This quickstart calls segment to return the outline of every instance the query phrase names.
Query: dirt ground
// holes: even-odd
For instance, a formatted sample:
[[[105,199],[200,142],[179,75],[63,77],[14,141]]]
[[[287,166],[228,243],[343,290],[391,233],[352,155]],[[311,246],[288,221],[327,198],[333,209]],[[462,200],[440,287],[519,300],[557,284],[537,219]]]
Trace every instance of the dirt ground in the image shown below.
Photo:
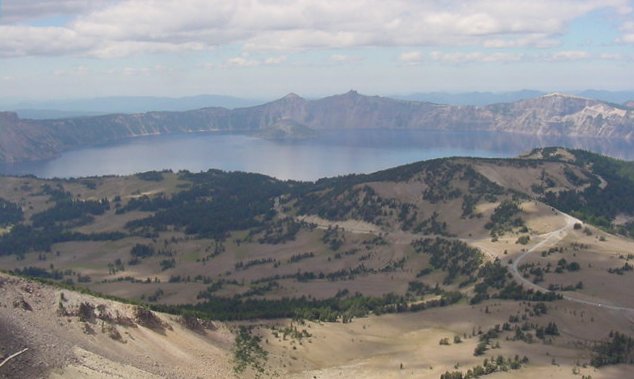
[[[501,348],[488,351],[483,357],[474,357],[473,352],[479,340],[471,334],[474,328],[485,330],[508,319],[509,314],[519,313],[524,305],[511,302],[504,302],[477,306],[461,305],[416,313],[379,316],[357,319],[350,324],[323,324],[309,323],[297,327],[309,331],[311,337],[300,342],[290,339],[275,338],[271,333],[264,334],[271,352],[270,363],[289,370],[285,377],[300,378],[437,378],[446,371],[454,371],[456,367],[463,371],[482,363],[483,358],[500,355],[505,356],[526,355],[530,361],[527,366],[517,371],[492,374],[492,378],[533,378],[537,377],[554,378],[574,378],[580,375],[590,375],[594,378],[612,378],[627,377],[628,366],[619,366],[598,370],[591,367],[578,367],[580,374],[573,374],[573,368],[588,359],[588,351],[577,347],[576,342],[590,337],[597,338],[598,331],[608,322],[625,330],[632,329],[632,322],[624,314],[603,314],[564,302],[558,302],[550,308],[548,315],[536,318],[535,322],[543,323],[554,321],[559,325],[565,325],[562,329],[562,336],[547,344],[536,342],[531,344],[499,338]],[[455,335],[463,337],[462,343],[439,346],[440,338],[448,338],[452,342]],[[588,326],[590,317],[596,317],[593,328]],[[488,306],[490,313],[482,311]]]
[[[305,378],[438,378],[442,373],[457,369],[465,371],[491,357],[527,356],[530,362],[520,370],[493,374],[491,378],[578,378],[581,374],[599,378],[624,378],[629,374],[630,366],[614,366],[598,370],[584,364],[590,357],[588,341],[604,339],[611,329],[634,334],[634,314],[591,307],[563,300],[548,304],[548,313],[541,316],[530,316],[528,320],[541,326],[554,321],[560,328],[561,335],[549,341],[529,343],[509,340],[510,331],[497,338],[501,347],[487,351],[482,357],[473,356],[473,351],[479,340],[478,333],[508,320],[509,316],[525,314],[530,307],[530,303],[505,301],[489,301],[475,306],[463,304],[417,312],[358,318],[349,323],[294,322],[290,320],[256,322],[256,333],[262,336],[262,345],[269,353],[264,377]],[[108,312],[133,317],[133,306],[58,289],[1,274],[0,297],[0,354],[6,356],[25,347],[30,349],[0,368],[0,377],[101,378],[234,378],[231,356],[233,337],[230,329],[237,325],[213,322],[214,327],[200,334],[183,327],[173,315],[159,315],[166,327],[162,332],[141,326],[116,326],[122,337],[121,342],[109,337],[99,322],[81,322],[73,315],[60,316],[57,311],[60,301],[69,312],[83,302],[104,306]],[[308,338],[282,337],[280,330],[290,326],[306,331]],[[449,346],[438,344],[443,337],[450,340]],[[240,377],[252,377],[254,373],[249,371]],[[455,343],[454,336],[461,336],[461,343]],[[85,332],[87,324],[93,332]],[[575,367],[579,374],[572,374]]]
[[[121,336],[119,340],[109,337],[108,325],[99,320],[83,322],[73,315],[60,315],[58,311],[60,301],[70,313],[83,302],[104,306],[108,313],[134,318],[133,306],[67,291],[63,291],[36,283],[0,275],[0,317],[2,354],[8,355],[25,347],[29,350],[0,368],[0,375],[8,378],[31,377],[76,378],[152,378],[157,377],[180,378],[202,377],[209,378],[226,378],[232,375],[230,356],[233,337],[228,328],[222,323],[214,323],[214,330],[205,330],[203,335],[183,327],[174,316],[159,315],[166,328],[162,331],[152,330],[140,325],[124,326],[116,324],[115,328]],[[63,292],[65,300],[60,300]]]
[[[418,312],[356,318],[350,323],[300,323],[284,320],[251,322],[269,354],[264,377],[301,378],[437,378],[446,371],[466,370],[493,356],[527,356],[530,362],[520,370],[493,374],[490,378],[578,378],[584,374],[595,378],[630,378],[631,366],[614,366],[598,370],[583,364],[590,360],[590,343],[605,338],[611,329],[634,335],[633,272],[609,273],[634,259],[634,242],[584,225],[575,229],[570,217],[534,200],[523,200],[520,206],[527,230],[513,229],[494,239],[484,226],[502,199],[478,204],[472,217],[461,216],[462,198],[434,204],[420,201],[422,181],[370,183],[379,195],[418,204],[421,219],[438,212],[438,220],[447,224],[447,238],[458,238],[484,251],[489,259],[499,259],[528,284],[539,287],[584,285],[563,293],[568,299],[549,303],[547,315],[529,317],[530,321],[542,326],[549,322],[558,323],[561,336],[532,343],[512,340],[508,331],[496,340],[501,345],[478,358],[472,353],[479,341],[478,332],[508,321],[510,316],[527,314],[531,303],[489,301],[474,307],[465,303]],[[162,304],[195,303],[199,292],[206,290],[210,282],[199,280],[172,281],[172,277],[204,277],[230,282],[214,294],[229,297],[252,288],[258,279],[279,275],[278,286],[264,296],[273,300],[302,294],[325,299],[344,289],[373,296],[391,293],[405,294],[410,281],[418,280],[432,286],[446,275],[438,270],[419,279],[417,273],[429,266],[429,255],[415,253],[410,243],[417,238],[436,237],[401,229],[389,223],[380,226],[357,220],[328,221],[316,216],[302,216],[301,220],[318,226],[303,226],[293,240],[278,244],[258,243],[257,238],[247,239],[249,231],[234,232],[224,243],[223,252],[210,256],[216,241],[189,236],[176,230],[165,230],[152,237],[136,235],[113,241],[78,241],[54,244],[52,252],[0,257],[2,269],[31,267],[64,269],[91,276],[91,282],[82,284],[93,290],[132,299],[144,299],[160,290]],[[157,331],[139,325],[117,324],[113,327],[121,336],[114,339],[111,326],[97,320],[82,322],[75,314],[83,302],[103,307],[111,314],[134,319],[135,306],[88,296],[0,274],[0,358],[25,348],[29,349],[0,368],[0,378],[44,377],[59,378],[236,378],[232,368],[233,329],[240,324],[215,322],[201,334],[183,327],[176,316],[158,314],[164,326]],[[161,183],[144,181],[136,177],[85,178],[97,187],[77,182],[63,184],[65,189],[84,199],[99,199],[117,193],[126,201],[144,194],[173,193],[183,184],[177,175],[167,174]],[[31,178],[4,178],[0,181],[3,198],[22,204],[26,217],[52,206],[47,196],[40,195],[42,182]],[[506,187],[525,191],[543,175],[544,168],[527,169],[524,175],[517,175],[517,167],[492,165],[484,162],[475,166],[480,173]],[[75,230],[84,233],[120,231],[128,221],[144,217],[150,213],[133,212],[117,215],[114,208]],[[160,263],[166,256],[152,256],[138,265],[129,265],[131,247],[138,243],[174,249],[175,268],[163,269]],[[561,260],[578,263],[579,269],[545,273],[542,283],[532,283],[533,278],[512,263],[555,268]],[[361,266],[365,271],[356,276],[300,281],[291,276],[298,272],[333,273]],[[545,169],[555,184],[553,192],[568,185],[560,163],[545,163]],[[341,228],[342,247],[333,250],[324,239],[327,228],[336,226]],[[306,337],[280,337],[279,329],[292,326],[306,331]],[[108,267],[118,259],[125,263],[125,270],[113,273]],[[295,262],[291,259],[307,251],[314,254]],[[525,245],[517,242],[521,235],[531,237]],[[237,264],[262,260],[244,269]],[[449,345],[439,345],[442,338],[449,338]],[[255,374],[250,371],[238,377],[250,378]],[[462,343],[453,343],[456,336],[461,336]]]

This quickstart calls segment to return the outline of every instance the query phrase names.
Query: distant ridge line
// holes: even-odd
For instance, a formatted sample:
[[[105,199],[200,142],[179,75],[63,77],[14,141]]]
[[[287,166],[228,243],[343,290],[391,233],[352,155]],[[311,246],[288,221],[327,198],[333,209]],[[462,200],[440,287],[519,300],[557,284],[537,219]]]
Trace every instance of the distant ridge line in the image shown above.
[[[95,144],[115,142],[138,136],[219,130],[230,132],[256,132],[272,127],[282,120],[287,120],[305,130],[336,129],[421,129],[447,131],[480,131],[517,133],[530,135],[634,139],[634,111],[624,106],[576,96],[557,93],[511,102],[480,106],[459,106],[364,95],[352,90],[345,93],[309,101],[292,92],[282,98],[260,105],[231,109],[220,107],[208,107],[185,111],[158,111],[130,114],[118,114],[42,120],[23,119],[13,112],[0,112],[0,161],[13,162],[51,158],[68,149]]]

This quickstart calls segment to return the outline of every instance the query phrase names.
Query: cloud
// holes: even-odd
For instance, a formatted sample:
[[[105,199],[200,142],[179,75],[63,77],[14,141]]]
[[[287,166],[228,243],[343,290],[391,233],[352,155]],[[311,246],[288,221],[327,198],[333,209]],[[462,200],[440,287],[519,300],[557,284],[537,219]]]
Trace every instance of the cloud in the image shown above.
[[[71,29],[54,27],[40,27],[36,28],[28,26],[12,26],[0,25],[0,56],[10,57],[14,56],[37,55],[61,55],[72,54],[89,51],[93,44],[89,39],[83,37]]]
[[[0,2],[0,9],[2,12],[0,19],[0,23],[21,23],[50,17],[61,16],[73,17],[78,15],[82,15],[95,10],[101,9],[109,5],[113,5],[116,2],[112,0],[92,0],[88,1],[84,0],[4,0]]]
[[[264,64],[269,65],[276,65],[284,63],[287,59],[287,56],[283,55],[282,56],[270,57],[269,57],[264,60]]]
[[[541,33],[536,33],[518,37],[508,37],[485,39],[482,45],[487,48],[519,48],[526,47],[549,48],[554,47],[560,44],[558,40],[547,34]]]
[[[341,64],[358,62],[363,60],[363,58],[356,56],[347,55],[343,54],[334,54],[329,57],[330,62]]]
[[[452,52],[448,53],[435,51],[430,54],[431,60],[455,64],[464,63],[470,63],[477,62],[481,63],[500,62],[506,62],[519,61],[523,56],[522,54],[514,53],[504,53],[500,52],[496,53],[468,52]]]
[[[624,58],[622,54],[614,53],[604,53],[600,54],[599,58],[603,60],[621,60]]]
[[[195,42],[191,42],[180,44],[176,44],[165,42],[141,41],[121,41],[113,43],[104,43],[86,52],[85,55],[98,58],[114,58],[125,57],[139,53],[176,53],[184,51],[201,51],[206,49],[205,45]]]
[[[568,51],[560,51],[552,54],[550,59],[556,61],[562,61],[579,60],[586,59],[591,57],[590,53],[586,51],[576,50],[572,50]]]
[[[622,33],[621,37],[617,39],[619,42],[626,43],[634,43],[634,21],[628,21],[630,22],[625,22],[621,27],[620,29]]]
[[[58,77],[63,76],[83,76],[89,73],[90,69],[84,65],[80,65],[74,67],[70,69],[62,70],[63,69],[58,69],[53,71],[53,75]]]
[[[225,67],[251,67],[260,65],[260,62],[257,60],[248,59],[247,57],[239,56],[238,57],[234,57],[229,59],[225,61]]]
[[[423,61],[424,57],[422,53],[418,51],[408,51],[410,52],[405,52],[400,54],[399,59],[402,63],[410,65],[413,65],[421,63]]]
[[[225,60],[223,64],[219,65],[215,65],[211,62],[204,67],[212,69],[217,68],[236,68],[255,67],[263,65],[272,66],[281,64],[286,62],[287,58],[285,55],[277,56],[272,56],[261,59],[256,59],[251,57],[250,53],[244,53],[239,56],[233,57]]]
[[[93,70],[95,73],[102,74],[117,76],[127,76],[131,77],[146,76],[150,76],[154,74],[159,74],[163,75],[172,73],[176,71],[176,69],[172,67],[159,64],[154,65],[142,66],[127,66],[123,67],[111,68],[103,71]]]
[[[529,2],[517,0],[425,1],[385,0],[275,0],[161,0],[82,1],[66,0],[5,0],[5,18],[0,30],[0,56],[53,55],[85,55],[103,58],[124,56],[142,53],[168,53],[205,50],[224,45],[239,45],[248,50],[281,51],[321,48],[342,48],[372,46],[393,46],[406,47],[431,46],[546,47],[553,46],[574,19],[597,10],[610,10],[619,15],[631,12],[629,0],[533,0]],[[64,26],[40,27],[28,21],[60,14],[69,17]],[[626,28],[623,41],[633,40]]]

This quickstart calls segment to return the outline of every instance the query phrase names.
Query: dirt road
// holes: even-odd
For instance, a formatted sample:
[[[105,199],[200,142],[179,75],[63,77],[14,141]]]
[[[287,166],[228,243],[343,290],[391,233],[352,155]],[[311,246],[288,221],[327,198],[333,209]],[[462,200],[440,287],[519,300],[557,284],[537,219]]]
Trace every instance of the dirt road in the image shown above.
[[[532,282],[526,278],[519,272],[518,268],[522,261],[529,255],[534,252],[554,245],[564,239],[574,227],[576,223],[582,223],[581,221],[563,212],[558,212],[566,218],[566,225],[559,229],[539,236],[542,240],[515,259],[510,267],[513,275],[518,281],[527,287],[542,292],[552,292],[546,288]],[[599,299],[595,301],[580,299],[566,294],[563,298],[569,301],[611,310],[634,312],[634,308],[625,307],[609,304]]]

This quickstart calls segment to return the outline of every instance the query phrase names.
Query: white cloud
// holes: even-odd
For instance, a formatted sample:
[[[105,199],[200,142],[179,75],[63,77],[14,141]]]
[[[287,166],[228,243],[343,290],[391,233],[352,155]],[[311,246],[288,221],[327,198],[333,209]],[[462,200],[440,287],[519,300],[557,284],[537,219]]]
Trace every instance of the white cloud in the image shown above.
[[[522,58],[522,54],[514,53],[500,53],[502,52],[494,53],[470,52],[452,52],[448,53],[435,51],[430,54],[431,59],[435,61],[458,64],[459,63],[465,63],[482,62],[486,63],[495,62],[508,62],[517,61]]]
[[[571,50],[567,51],[560,51],[552,54],[550,58],[555,61],[560,61],[579,60],[586,59],[591,57],[590,53],[586,51],[576,50]]]
[[[334,54],[329,57],[330,62],[341,64],[358,62],[363,60],[363,58],[356,56],[347,55],[343,54]]]
[[[83,76],[89,73],[90,69],[84,65],[78,65],[80,66],[76,66],[69,69],[58,69],[53,71],[53,75],[58,76]]]
[[[118,42],[106,42],[86,52],[85,55],[98,58],[116,58],[129,56],[138,53],[177,53],[183,51],[200,51],[205,49],[205,46],[196,42],[192,42],[180,44],[176,44],[165,42],[139,41],[120,41]]]
[[[8,56],[43,55],[59,55],[70,54],[89,51],[93,43],[88,39],[80,35],[75,31],[67,28],[51,27],[46,27],[12,26],[0,25],[0,56]]]
[[[276,65],[284,63],[287,59],[288,58],[284,55],[281,56],[269,57],[264,60],[264,64],[269,65]]]
[[[159,64],[155,65],[141,66],[128,66],[122,67],[112,68],[105,70],[93,70],[94,73],[99,74],[103,74],[121,77],[127,77],[150,76],[158,74],[164,75],[165,74],[169,74],[177,71],[172,67]]]
[[[630,22],[625,22],[620,28],[622,33],[621,37],[617,40],[620,42],[627,43],[634,43],[634,21],[628,21]]]
[[[0,23],[22,23],[49,17],[62,16],[69,16],[71,17],[100,9],[106,6],[114,4],[114,0],[16,0],[4,0],[0,2],[0,8],[1,12]]]
[[[597,10],[610,9],[621,15],[631,11],[628,0],[484,0],[458,1],[431,0],[427,1],[385,0],[276,0],[161,0],[82,1],[76,0],[5,0],[5,23],[0,28],[0,56],[57,55],[75,54],[102,57],[116,57],[142,53],[157,53],[204,50],[223,45],[238,44],[249,50],[286,50],[320,48],[341,48],[367,46],[486,46],[499,48],[524,46],[547,47],[555,45],[571,20]],[[27,21],[56,14],[71,16],[71,21],[62,26],[52,27],[29,26]],[[626,33],[622,40],[627,41],[634,38]]]
[[[250,53],[243,53],[242,55],[230,58],[226,60],[223,64],[219,65],[215,65],[212,63],[206,65],[206,67],[211,69],[216,68],[235,68],[254,67],[264,65],[272,66],[277,65],[284,63],[287,59],[286,55],[276,56],[271,56],[263,59],[259,59],[251,58]]]
[[[598,57],[603,60],[621,60],[623,59],[623,55],[622,54],[614,53],[603,53]]]
[[[400,54],[399,59],[402,63],[410,65],[413,65],[421,63],[423,61],[424,57],[422,53],[418,51],[408,51],[410,52],[405,52]]]
[[[229,59],[225,61],[224,67],[251,67],[260,65],[260,61],[256,60],[250,59],[247,57],[241,56],[237,56],[239,57],[234,57]]]
[[[558,40],[547,34],[539,33],[516,37],[493,38],[484,40],[483,46],[487,48],[513,48],[530,47],[547,48],[554,47],[560,44]]]

